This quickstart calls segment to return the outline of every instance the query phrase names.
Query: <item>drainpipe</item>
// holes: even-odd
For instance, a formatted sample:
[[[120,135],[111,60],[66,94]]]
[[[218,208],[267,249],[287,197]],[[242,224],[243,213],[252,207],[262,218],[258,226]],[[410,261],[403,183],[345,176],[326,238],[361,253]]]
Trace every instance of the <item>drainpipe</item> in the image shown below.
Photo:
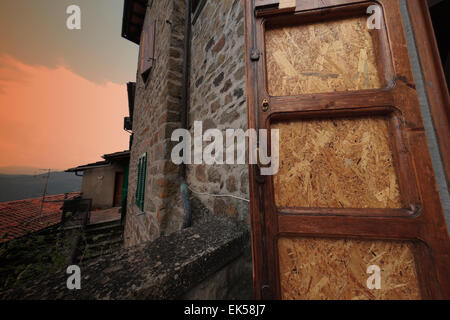
[[[185,15],[184,38],[183,76],[182,104],[181,117],[181,125],[183,129],[188,129],[189,123],[190,95],[189,96],[190,88],[191,41],[191,0],[185,0]],[[180,189],[182,197],[184,212],[183,224],[182,228],[185,229],[190,227],[192,223],[191,203],[190,203],[188,186],[186,180],[186,164],[182,163],[179,168],[180,184]]]

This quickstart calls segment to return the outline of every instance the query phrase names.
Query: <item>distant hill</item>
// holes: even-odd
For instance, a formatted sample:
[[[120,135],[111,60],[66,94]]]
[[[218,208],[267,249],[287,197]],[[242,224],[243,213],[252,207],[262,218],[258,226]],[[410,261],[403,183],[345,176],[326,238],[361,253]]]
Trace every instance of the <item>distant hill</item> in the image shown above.
[[[44,189],[47,174],[42,174],[34,176],[32,175],[12,175],[0,174],[0,202],[19,200],[31,198],[41,197]],[[82,177],[76,177],[74,173],[58,172],[51,172],[47,192],[48,195],[53,195],[71,192],[76,192],[81,190],[81,185]]]
[[[46,170],[34,167],[16,166],[6,166],[4,167],[0,167],[0,174],[7,175],[35,175],[44,173]]]

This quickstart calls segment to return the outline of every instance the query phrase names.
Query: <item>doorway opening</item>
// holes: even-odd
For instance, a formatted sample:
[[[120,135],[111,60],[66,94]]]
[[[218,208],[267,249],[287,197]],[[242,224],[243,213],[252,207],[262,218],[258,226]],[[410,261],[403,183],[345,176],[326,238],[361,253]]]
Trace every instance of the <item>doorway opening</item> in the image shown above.
[[[450,40],[449,42],[450,34],[450,19],[448,18],[450,14],[450,1],[446,0],[427,0],[430,8],[430,13],[437,42],[441,59],[442,64],[446,79],[448,89],[450,82]]]

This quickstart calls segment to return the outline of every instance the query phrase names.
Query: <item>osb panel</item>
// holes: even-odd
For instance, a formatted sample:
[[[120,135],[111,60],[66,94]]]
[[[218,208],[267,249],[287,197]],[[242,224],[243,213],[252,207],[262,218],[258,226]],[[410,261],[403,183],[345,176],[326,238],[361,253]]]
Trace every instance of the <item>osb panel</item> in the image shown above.
[[[405,207],[401,197],[389,139],[387,119],[383,116],[347,118],[328,118],[274,123],[271,128],[280,130],[280,168],[278,174],[274,176],[274,192],[276,206],[289,208],[300,207],[347,208],[374,208],[378,209],[391,208],[396,209]]]
[[[286,300],[320,300],[324,299],[337,300],[363,299],[367,300],[392,299],[401,300],[421,298],[419,286],[411,243],[404,242],[342,240],[297,238],[295,239],[281,238],[278,243],[279,247],[280,274],[282,293],[282,298]],[[369,290],[367,286],[367,280],[372,275],[367,273],[367,267],[377,265],[381,270],[381,288]]]
[[[281,28],[267,29],[265,38],[266,44],[266,55],[268,90],[269,94],[273,96],[299,95],[309,93],[320,93],[349,91],[367,89],[374,89],[384,87],[384,78],[376,57],[376,49],[378,45],[375,32],[371,31],[367,28],[367,17],[365,16],[296,26],[288,26]]]

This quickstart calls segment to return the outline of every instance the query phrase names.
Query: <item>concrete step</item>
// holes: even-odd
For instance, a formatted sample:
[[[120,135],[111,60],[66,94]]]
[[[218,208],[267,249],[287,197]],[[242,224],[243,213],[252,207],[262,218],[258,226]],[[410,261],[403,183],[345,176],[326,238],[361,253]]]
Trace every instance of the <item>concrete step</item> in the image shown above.
[[[110,254],[121,249],[123,245],[123,237],[124,227],[120,221],[114,221],[87,226],[84,236],[82,250],[83,254],[80,258],[80,262],[85,262],[99,257],[105,255]]]
[[[95,224],[89,224],[87,227],[87,229],[96,229],[105,227],[109,227],[122,226],[120,219],[115,221],[107,222]]]
[[[86,227],[89,229],[93,228],[94,229],[99,227],[114,226],[122,225],[121,222],[121,220],[117,220],[113,221],[106,222],[94,224],[90,224]]]
[[[104,249],[105,248],[120,246],[122,246],[123,242],[123,238],[119,238],[111,241],[105,241],[96,243],[88,244],[87,244],[85,248],[90,251],[100,251]]]
[[[100,234],[110,233],[119,232],[123,232],[124,227],[119,223],[110,224],[106,224],[92,225],[87,227],[85,231],[86,235],[88,236]]]
[[[89,250],[85,252],[84,256],[81,257],[80,262],[84,262],[98,258],[105,255],[111,254],[115,252],[116,252],[122,248],[122,247],[121,243],[120,245],[107,247],[100,250]]]
[[[88,244],[92,244],[107,241],[113,241],[119,239],[123,239],[123,231],[119,231],[121,232],[112,232],[96,234],[86,234],[85,236],[85,240]]]

